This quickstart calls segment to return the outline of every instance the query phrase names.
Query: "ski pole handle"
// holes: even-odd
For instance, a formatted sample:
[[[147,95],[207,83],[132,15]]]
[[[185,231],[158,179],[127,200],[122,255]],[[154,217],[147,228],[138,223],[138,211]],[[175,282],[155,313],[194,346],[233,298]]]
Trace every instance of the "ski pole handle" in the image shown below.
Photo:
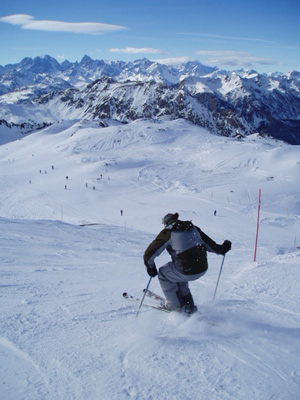
[[[138,317],[139,313],[143,303],[145,297],[148,289],[150,285],[152,278],[151,276],[144,292],[144,294],[140,303],[139,308],[137,312],[136,317]]]

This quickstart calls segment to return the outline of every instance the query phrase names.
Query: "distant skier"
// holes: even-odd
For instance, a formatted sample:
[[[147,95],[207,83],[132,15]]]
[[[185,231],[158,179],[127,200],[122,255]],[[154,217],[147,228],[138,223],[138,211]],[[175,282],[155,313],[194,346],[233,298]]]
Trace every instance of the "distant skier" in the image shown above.
[[[168,213],[163,219],[164,228],[147,248],[144,254],[144,262],[149,276],[154,277],[157,275],[163,292],[167,301],[167,307],[171,310],[181,309],[188,314],[195,312],[198,308],[194,305],[194,301],[187,282],[196,280],[205,274],[208,268],[207,255],[207,251],[223,255],[231,249],[231,242],[226,239],[222,245],[217,244],[198,227],[194,225],[189,221],[182,221],[178,219],[179,213]],[[171,256],[172,260],[157,270],[154,260],[166,249]]]
[[[217,215],[217,211],[215,209],[214,214],[215,217]]]
[[[121,208],[120,213],[122,217],[123,215],[123,210]]]

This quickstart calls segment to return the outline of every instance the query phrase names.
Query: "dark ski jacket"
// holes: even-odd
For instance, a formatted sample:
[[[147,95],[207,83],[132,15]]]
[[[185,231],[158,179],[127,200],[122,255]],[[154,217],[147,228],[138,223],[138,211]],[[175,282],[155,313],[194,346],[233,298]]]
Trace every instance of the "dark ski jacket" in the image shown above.
[[[206,271],[208,267],[207,258],[207,251],[216,253],[217,254],[224,254],[223,246],[218,244],[208,236],[198,227],[194,225],[189,221],[182,221],[178,220],[162,230],[145,251],[144,256],[144,263],[147,268],[151,268],[155,267],[154,260],[166,249],[170,254],[175,267],[179,272],[185,275],[195,275]]]

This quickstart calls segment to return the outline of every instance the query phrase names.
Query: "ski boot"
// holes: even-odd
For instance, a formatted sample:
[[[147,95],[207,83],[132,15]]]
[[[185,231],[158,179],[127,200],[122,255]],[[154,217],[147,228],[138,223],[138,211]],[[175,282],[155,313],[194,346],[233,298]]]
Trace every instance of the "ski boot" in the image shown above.
[[[190,293],[185,296],[181,296],[180,298],[183,305],[182,308],[182,312],[186,313],[186,314],[190,315],[196,312],[197,310],[197,306],[195,306],[193,298],[191,294],[192,293]],[[179,298],[178,294],[177,295]]]

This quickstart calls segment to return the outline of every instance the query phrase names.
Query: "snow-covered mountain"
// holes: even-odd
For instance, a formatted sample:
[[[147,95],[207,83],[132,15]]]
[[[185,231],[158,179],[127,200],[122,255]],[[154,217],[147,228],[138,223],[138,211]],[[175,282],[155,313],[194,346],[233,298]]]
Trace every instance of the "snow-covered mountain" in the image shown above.
[[[63,119],[76,118],[108,120],[112,119],[127,123],[141,118],[152,119],[173,119],[182,118],[207,129],[216,134],[227,136],[243,136],[255,133],[267,134],[292,144],[300,144],[300,73],[295,71],[285,74],[262,75],[254,71],[240,71],[230,72],[211,67],[207,67],[198,62],[191,62],[178,66],[169,66],[143,59],[132,62],[93,60],[86,55],[78,64],[65,61],[61,64],[49,56],[44,57],[26,58],[18,64],[0,67],[0,118],[8,123],[28,123],[49,124]]]
[[[142,82],[152,80],[163,83],[174,84],[179,82],[189,76],[202,76],[217,70],[217,68],[207,67],[197,62],[189,62],[180,66],[170,66],[151,61],[147,59],[138,60],[133,62],[94,60],[88,56],[84,56],[81,61],[72,63],[67,60],[60,64],[53,58],[49,56],[23,59],[19,64],[0,66],[1,81],[1,89],[0,94],[10,92],[21,86],[35,85],[40,81],[47,76],[51,80],[53,85],[61,79],[65,82],[67,86],[77,87],[81,87],[90,83],[102,77],[110,77],[118,81],[134,80]]]

